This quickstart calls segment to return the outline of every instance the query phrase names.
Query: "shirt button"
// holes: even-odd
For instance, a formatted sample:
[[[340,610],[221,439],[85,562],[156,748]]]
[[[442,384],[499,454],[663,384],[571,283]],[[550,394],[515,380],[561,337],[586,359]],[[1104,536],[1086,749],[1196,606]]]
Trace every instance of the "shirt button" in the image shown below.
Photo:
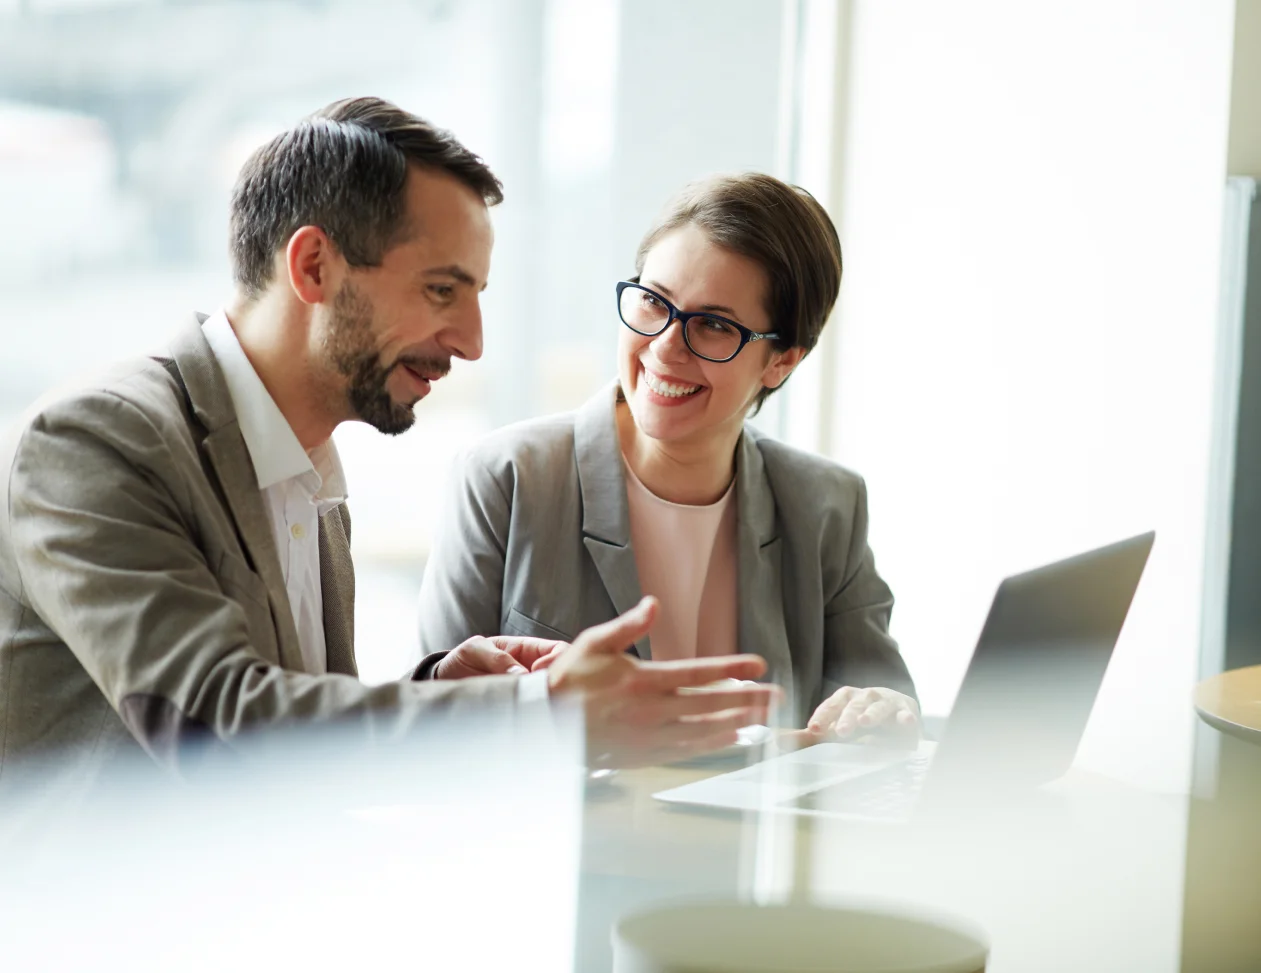
[[[300,540],[305,536],[305,530],[302,524],[296,523],[291,526],[291,534],[293,538]]]

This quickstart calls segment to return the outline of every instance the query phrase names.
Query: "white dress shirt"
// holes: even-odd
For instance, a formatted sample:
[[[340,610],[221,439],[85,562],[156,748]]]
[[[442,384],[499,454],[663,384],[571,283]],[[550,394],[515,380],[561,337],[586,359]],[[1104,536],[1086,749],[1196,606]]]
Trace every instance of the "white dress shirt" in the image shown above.
[[[298,636],[305,671],[316,675],[328,671],[318,548],[318,518],[346,501],[347,491],[343,468],[332,439],[307,453],[256,372],[242,348],[222,308],[202,323],[204,334],[224,374],[229,393],[268,513]],[[520,704],[545,704],[549,697],[546,671],[523,676],[518,683],[517,699]]]
[[[343,469],[333,440],[306,452],[249,361],[222,309],[205,320],[202,330],[223,371],[231,399],[268,513],[299,641],[305,672],[322,675],[327,669],[318,540],[318,519],[345,501],[347,492]]]

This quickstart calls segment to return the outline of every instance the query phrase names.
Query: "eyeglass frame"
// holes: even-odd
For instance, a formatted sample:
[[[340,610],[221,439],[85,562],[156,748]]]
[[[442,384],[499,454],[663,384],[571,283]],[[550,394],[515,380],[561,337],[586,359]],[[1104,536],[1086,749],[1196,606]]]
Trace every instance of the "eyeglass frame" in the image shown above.
[[[640,283],[637,277],[616,283],[616,296],[619,318],[626,327],[635,333],[647,337],[655,337],[665,332],[676,320],[680,322],[684,342],[691,353],[704,360],[716,363],[725,363],[731,361],[750,343],[765,339],[779,339],[779,332],[757,332],[727,317],[707,311],[689,312],[682,311],[664,296]],[[687,323],[694,318],[712,318],[730,325],[738,331],[741,337],[741,343],[729,357],[722,359],[714,359],[697,351],[692,345],[688,336]],[[622,294],[629,286],[650,294],[667,308],[669,315],[664,325],[656,332],[643,332],[629,324],[623,316],[621,305]]]

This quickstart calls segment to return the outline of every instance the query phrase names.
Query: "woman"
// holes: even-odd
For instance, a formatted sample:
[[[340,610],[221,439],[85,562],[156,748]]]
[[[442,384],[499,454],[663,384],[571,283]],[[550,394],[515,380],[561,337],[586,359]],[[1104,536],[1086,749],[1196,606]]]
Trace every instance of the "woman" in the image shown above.
[[[757,653],[768,661],[767,679],[784,687],[793,703],[794,743],[858,738],[876,729],[914,740],[918,734],[918,710],[909,673],[888,630],[892,594],[876,572],[868,543],[864,481],[826,459],[782,445],[744,423],[814,346],[837,297],[841,275],[840,241],[826,212],[809,194],[764,174],[714,178],[687,188],[645,236],[637,253],[635,278],[616,284],[619,329],[618,380],[575,412],[507,426],[471,449],[456,466],[453,504],[439,527],[421,591],[422,649],[428,654],[479,633],[500,631],[568,641],[580,631],[632,607],[642,594],[658,595],[660,620],[634,650],[643,658],[666,659],[740,651]]]

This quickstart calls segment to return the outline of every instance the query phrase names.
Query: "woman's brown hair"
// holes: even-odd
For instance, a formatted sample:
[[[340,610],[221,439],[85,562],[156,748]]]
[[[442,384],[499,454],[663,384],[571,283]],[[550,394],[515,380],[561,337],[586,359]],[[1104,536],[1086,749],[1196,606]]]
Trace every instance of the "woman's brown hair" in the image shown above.
[[[773,329],[781,336],[773,342],[780,351],[799,346],[808,353],[815,345],[835,303],[842,275],[842,253],[836,229],[822,205],[807,191],[760,172],[713,177],[687,186],[670,204],[640,242],[636,257],[636,272],[641,273],[647,253],[665,235],[684,226],[695,225],[716,245],[756,261],[764,270],[769,280],[765,306]],[[764,387],[756,401],[757,409],[774,390]]]

